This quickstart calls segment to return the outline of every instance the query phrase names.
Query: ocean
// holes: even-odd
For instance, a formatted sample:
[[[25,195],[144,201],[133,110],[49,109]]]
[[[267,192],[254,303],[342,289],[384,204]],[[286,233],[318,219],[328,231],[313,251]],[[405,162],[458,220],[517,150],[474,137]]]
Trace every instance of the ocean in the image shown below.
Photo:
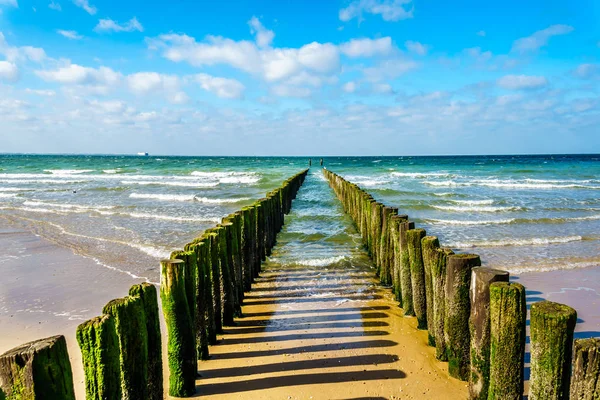
[[[0,155],[0,215],[50,240],[95,260],[98,264],[121,273],[155,282],[159,279],[159,261],[219,221],[222,217],[251,203],[279,185],[286,178],[308,166],[308,157],[213,157]],[[438,236],[442,245],[459,251],[480,254],[484,265],[507,270],[514,274],[584,268],[600,266],[600,155],[549,155],[542,156],[346,157],[326,157],[323,162],[326,167],[361,186],[386,205],[396,206],[430,234]],[[279,261],[316,266],[344,263],[366,262],[356,247],[360,240],[325,182],[318,165],[319,157],[312,157],[312,169],[299,195],[292,231],[287,231],[285,246],[273,255],[289,254]]]

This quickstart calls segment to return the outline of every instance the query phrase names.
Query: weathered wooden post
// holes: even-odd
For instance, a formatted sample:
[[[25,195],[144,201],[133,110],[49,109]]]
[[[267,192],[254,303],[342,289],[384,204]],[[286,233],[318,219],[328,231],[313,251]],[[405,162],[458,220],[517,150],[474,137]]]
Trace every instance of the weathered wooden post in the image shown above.
[[[524,360],[526,332],[526,303],[525,288],[518,283],[500,282],[490,284],[490,375],[488,392],[485,398],[490,399],[497,399],[518,400],[522,398],[524,387]]]
[[[571,367],[573,336],[577,318],[577,312],[569,306],[548,301],[542,301],[532,304],[530,309],[531,369],[529,395],[529,400],[551,399],[568,399],[571,373]]]
[[[443,361],[447,361],[447,350],[445,334],[445,324],[446,302],[445,294],[446,276],[446,269],[447,257],[455,253],[451,249],[445,248],[438,248],[435,253],[435,257],[432,263],[432,283],[434,295],[434,299],[433,303],[434,309],[433,316],[435,344],[436,348],[436,359]]]
[[[469,329],[470,303],[469,292],[472,268],[482,265],[479,256],[472,254],[455,254],[447,257],[447,270],[445,291],[446,299],[445,322],[445,336],[446,340],[449,374],[453,377],[464,381],[468,380],[469,374],[470,351],[469,342],[470,338]]]
[[[438,257],[439,243],[438,238],[434,236],[424,236],[421,242],[423,263],[424,268],[425,282],[426,310],[428,334],[428,342],[430,346],[436,346],[435,341],[436,339],[434,325],[434,295],[432,271],[436,262]]]
[[[147,383],[148,379],[148,339],[144,306],[140,297],[125,296],[126,297],[113,300],[106,304],[102,313],[111,315],[114,319],[119,343],[122,394],[124,398],[139,400],[148,399]]]
[[[425,229],[411,229],[406,232],[409,257],[411,278],[413,302],[414,311],[418,322],[417,329],[427,329],[426,290],[424,266],[421,245],[421,241],[426,235]]]
[[[0,391],[9,399],[21,400],[38,399],[61,400],[75,400],[72,372],[64,336],[55,336],[27,343],[12,349],[0,356]]]
[[[141,298],[145,315],[147,339],[148,359],[148,400],[163,400],[163,382],[162,359],[162,352],[161,335],[157,294],[156,287],[149,283],[141,283],[130,288],[129,295],[133,297],[138,296]]]
[[[222,292],[221,294],[222,298],[221,300],[223,324],[225,326],[229,326],[233,325],[235,313],[235,308],[234,293],[232,281],[232,268],[231,254],[227,242],[227,228],[220,223],[215,230],[218,238],[218,245],[219,261]]]
[[[402,297],[401,307],[404,311],[404,316],[414,316],[415,314],[413,303],[413,291],[411,278],[411,274],[409,250],[407,232],[412,229],[414,229],[414,222],[405,221],[399,223],[399,234],[400,256],[400,281]]]
[[[591,338],[587,339],[577,339],[574,343],[573,372],[570,391],[571,399],[576,400],[598,400],[600,397],[600,338]]]
[[[191,246],[191,248],[197,256],[196,297],[195,296],[196,305],[195,328],[197,352],[200,360],[209,360],[209,341],[210,331],[209,324],[210,318],[214,318],[214,311],[212,311],[212,284],[210,280],[210,242],[207,238],[203,238]]]
[[[390,266],[390,263],[392,259],[390,243],[391,244],[390,236],[391,219],[393,215],[397,215],[398,209],[394,207],[383,207],[382,218],[382,224],[380,242],[379,244],[380,248],[379,252],[380,276],[381,283],[385,285],[390,285],[392,281]]]
[[[106,314],[87,321],[77,327],[76,336],[81,351],[85,378],[86,400],[121,399],[120,358],[119,345],[114,320],[112,316]]]
[[[211,285],[212,309],[209,309],[209,314],[212,310],[212,319],[210,314],[208,324],[209,339],[209,344],[213,345],[217,343],[217,334],[222,333],[223,332],[222,311],[222,301],[221,297],[222,289],[222,282],[220,272],[221,268],[219,258],[219,240],[218,235],[214,232],[214,228],[205,231],[203,236],[209,244],[208,257],[210,264],[210,279]]]
[[[508,282],[509,278],[509,272],[483,267],[477,267],[472,269],[470,292],[470,300],[471,308],[469,321],[470,337],[470,357],[469,394],[470,399],[487,399],[488,395],[490,364],[490,285],[495,282]]]
[[[185,279],[185,266],[182,260],[172,259],[161,261],[161,293],[162,307],[167,328],[169,375],[169,395],[176,397],[188,397],[196,393],[195,382],[197,371],[197,364],[195,336],[186,294]]]

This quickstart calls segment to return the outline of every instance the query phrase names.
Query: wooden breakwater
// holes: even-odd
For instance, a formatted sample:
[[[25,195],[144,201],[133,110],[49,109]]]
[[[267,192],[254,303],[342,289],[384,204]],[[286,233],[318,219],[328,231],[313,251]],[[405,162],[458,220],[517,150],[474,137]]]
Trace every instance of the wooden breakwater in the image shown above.
[[[233,318],[241,315],[244,292],[250,290],[253,281],[261,271],[261,264],[270,253],[298,190],[304,181],[308,170],[304,170],[285,181],[282,185],[254,203],[222,219],[222,223],[206,231],[182,250],[173,252],[170,259],[161,261],[161,277],[160,294],[166,325],[169,383],[168,394],[175,397],[189,397],[195,393],[198,374],[198,360],[206,360],[209,356],[209,345],[216,345],[216,335],[222,332],[222,327],[233,323]],[[143,283],[132,287],[126,297],[110,301],[102,310],[102,314],[78,326],[76,336],[82,353],[87,400],[157,400],[164,399],[162,353],[162,333],[160,327],[157,289],[154,285]],[[72,372],[64,336],[56,336],[25,344],[0,355],[0,400],[31,400],[35,399],[75,400]]]
[[[448,362],[448,375],[469,382],[469,399],[521,399],[524,391],[524,372],[527,312],[524,286],[510,281],[508,272],[481,267],[481,260],[476,254],[455,254],[451,249],[440,246],[437,236],[427,236],[424,229],[416,228],[407,215],[398,214],[398,208],[385,206],[359,187],[325,168],[324,174],[346,211],[352,218],[375,265],[376,273],[382,284],[390,286],[405,315],[417,317],[417,328],[428,330],[429,344],[435,347],[436,358]],[[573,340],[577,312],[566,305],[545,301],[531,304],[530,328],[531,350],[529,399],[575,399],[600,400],[600,339]]]

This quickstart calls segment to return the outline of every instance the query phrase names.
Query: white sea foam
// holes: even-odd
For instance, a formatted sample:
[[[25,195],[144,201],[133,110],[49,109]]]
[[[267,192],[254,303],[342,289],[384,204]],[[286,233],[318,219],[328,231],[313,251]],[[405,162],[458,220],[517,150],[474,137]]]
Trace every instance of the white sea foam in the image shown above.
[[[0,187],[0,192],[18,192],[27,191],[31,191],[32,189],[27,188],[23,188],[5,187]]]
[[[11,193],[0,193],[0,198],[13,198],[17,197],[17,194]]]
[[[100,210],[113,209],[115,206],[89,206],[74,204],[63,204],[31,200],[33,201],[26,201],[22,204],[26,206],[41,207],[53,207],[61,209],[84,210],[95,211]]]
[[[490,199],[487,199],[483,200],[449,200],[455,203],[469,205],[490,205],[494,203],[494,200]]]
[[[196,197],[195,199],[200,202],[210,204],[220,204],[235,203],[250,200],[250,198],[242,198],[222,199],[218,199],[203,197]]]
[[[515,222],[516,220],[514,217],[509,219],[485,220],[456,220],[434,219],[426,219],[427,222],[435,224],[444,225],[482,225],[505,224],[509,224]]]
[[[438,209],[447,211],[464,212],[498,212],[517,211],[522,209],[519,207],[505,207],[483,206],[476,206],[478,205],[470,206],[467,205],[463,206],[452,206],[432,205],[432,207]]]
[[[555,244],[560,244],[584,240],[582,236],[568,236],[566,237],[534,238],[516,239],[491,240],[472,242],[460,242],[447,244],[449,247],[458,248],[489,247],[525,246],[531,246]]]
[[[260,179],[259,177],[247,176],[241,176],[237,177],[224,177],[219,179],[219,183],[230,184],[240,183],[245,184],[252,184],[257,183]]]
[[[69,184],[84,183],[88,181],[82,180],[77,180],[55,179],[0,179],[0,183],[21,184]]]
[[[514,266],[501,266],[506,269],[513,274],[518,274],[532,272],[547,272],[559,270],[569,270],[587,268],[596,267],[600,266],[600,260],[595,260],[591,261],[580,261],[545,264],[522,265]]]
[[[345,259],[345,256],[335,256],[331,257],[319,258],[303,260],[299,261],[299,264],[309,266],[315,266],[313,267],[322,266],[327,266],[341,261]]]
[[[165,201],[177,201],[181,202],[188,201],[193,201],[196,199],[194,195],[187,195],[165,194],[158,194],[136,193],[132,193],[128,196],[131,198],[142,199],[147,199]]]
[[[108,170],[103,170],[103,173],[108,174],[116,174],[118,171],[118,169],[106,169]]]
[[[509,189],[571,189],[575,188],[586,189],[600,189],[600,186],[591,184],[592,180],[573,181],[559,180],[551,181],[529,179],[517,180],[483,179],[474,179],[469,181],[458,181],[454,180],[436,181],[424,181],[425,184],[436,187],[462,187],[479,186]]]
[[[139,181],[125,180],[120,182],[125,185],[153,185],[168,186],[181,187],[204,188],[215,187],[219,185],[219,182],[201,182],[179,181],[178,180],[168,181],[153,180],[145,181]]]
[[[56,169],[58,170],[46,169],[48,170],[44,170],[44,172],[48,172],[53,174],[56,175],[71,175],[82,174],[90,172],[92,172],[95,170],[83,169]]]
[[[391,175],[397,177],[421,178],[434,177],[442,177],[451,176],[451,174],[447,173],[424,172],[392,172]]]

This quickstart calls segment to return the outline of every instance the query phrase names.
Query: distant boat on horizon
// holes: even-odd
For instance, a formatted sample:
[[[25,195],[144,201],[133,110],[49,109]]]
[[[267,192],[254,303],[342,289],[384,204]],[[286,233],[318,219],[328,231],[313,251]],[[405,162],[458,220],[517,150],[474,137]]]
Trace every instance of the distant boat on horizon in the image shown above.
[[[138,152],[137,155],[140,156],[147,156],[150,154],[147,152]]]

